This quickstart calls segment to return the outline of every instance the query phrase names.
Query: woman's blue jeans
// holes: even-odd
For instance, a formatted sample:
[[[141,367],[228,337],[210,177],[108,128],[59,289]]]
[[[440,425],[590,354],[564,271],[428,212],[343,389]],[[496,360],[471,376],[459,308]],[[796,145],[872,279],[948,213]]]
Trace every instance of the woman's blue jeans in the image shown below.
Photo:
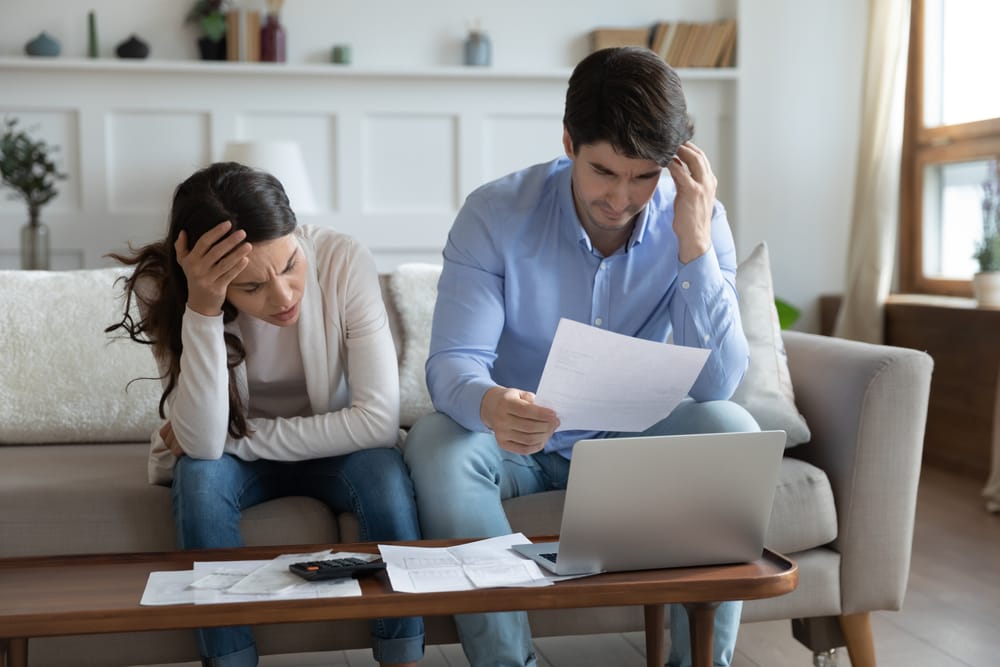
[[[173,500],[178,546],[182,549],[221,548],[243,546],[239,525],[242,510],[271,499],[287,496],[308,496],[320,500],[336,512],[352,512],[358,519],[361,541],[415,540],[420,538],[412,483],[398,450],[394,448],[363,449],[343,456],[297,462],[245,461],[226,454],[218,460],[198,460],[182,455],[174,469]],[[374,658],[379,662],[392,663],[419,660],[423,654],[423,623],[421,618],[387,618],[373,620],[371,626]],[[250,627],[240,626],[197,630],[196,634],[200,653],[206,663],[220,667],[244,667],[257,665],[258,656]]]
[[[512,531],[500,501],[512,497],[565,488],[571,462],[557,453],[539,453],[527,457],[501,450],[491,434],[469,432],[442,413],[433,413],[419,420],[410,431],[403,450],[414,481],[421,525],[425,538],[467,537],[478,538],[508,534]],[[472,666],[517,667],[536,665],[526,612],[505,612],[501,613],[460,615],[455,618],[463,648]],[[643,433],[606,433],[607,438],[643,435],[759,431],[758,423],[740,406],[727,400],[699,403],[686,399],[666,418]],[[713,643],[713,665],[728,666],[732,661],[743,602],[728,602],[718,605],[715,617]],[[671,646],[668,667],[690,667],[692,661],[687,615],[682,605],[674,604],[670,608]]]

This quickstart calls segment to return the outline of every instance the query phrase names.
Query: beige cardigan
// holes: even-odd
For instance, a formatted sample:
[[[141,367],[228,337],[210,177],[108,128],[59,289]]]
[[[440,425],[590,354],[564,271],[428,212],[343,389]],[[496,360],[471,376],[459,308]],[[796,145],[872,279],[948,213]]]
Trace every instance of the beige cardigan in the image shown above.
[[[247,420],[254,434],[238,440],[228,435],[228,376],[223,331],[241,335],[236,321],[223,325],[222,316],[206,317],[188,309],[182,320],[183,351],[177,386],[167,399],[167,414],[179,443],[190,457],[215,460],[227,452],[245,460],[264,459],[290,461],[335,456],[370,447],[394,446],[398,438],[399,392],[396,355],[379,286],[377,270],[370,252],[349,236],[325,228],[301,226],[295,232],[309,269],[298,328],[307,390],[313,416]],[[176,459],[164,445],[157,429],[152,435],[148,472],[151,484],[170,484]],[[245,362],[236,368],[236,379],[244,406],[249,404]]]

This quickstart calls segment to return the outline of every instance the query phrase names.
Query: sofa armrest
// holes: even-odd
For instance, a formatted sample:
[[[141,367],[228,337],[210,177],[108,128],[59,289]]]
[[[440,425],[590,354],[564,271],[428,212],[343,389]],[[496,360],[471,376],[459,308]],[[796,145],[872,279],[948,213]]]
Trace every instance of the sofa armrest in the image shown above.
[[[929,355],[917,350],[864,343],[798,332],[783,332],[797,405],[813,433],[811,441],[788,451],[790,455],[807,461],[826,471],[832,486],[838,515],[838,537],[831,546],[841,554],[842,614],[900,609],[909,573],[916,499],[933,361]]]

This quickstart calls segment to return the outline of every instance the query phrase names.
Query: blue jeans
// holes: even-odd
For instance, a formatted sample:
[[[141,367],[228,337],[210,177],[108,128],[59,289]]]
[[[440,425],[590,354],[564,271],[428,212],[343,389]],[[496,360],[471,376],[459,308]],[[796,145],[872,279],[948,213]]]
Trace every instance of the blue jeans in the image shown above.
[[[242,510],[274,498],[296,495],[317,498],[336,512],[351,512],[357,517],[362,541],[416,540],[420,538],[412,483],[398,450],[393,447],[362,450],[342,456],[297,462],[247,461],[228,455],[216,460],[200,460],[182,456],[174,469],[173,502],[178,545],[182,549],[219,548],[243,546],[239,525]],[[394,663],[420,660],[423,653],[423,621],[420,617],[375,619],[371,626],[374,658],[380,662]],[[250,627],[240,626],[195,630],[200,654],[217,667],[257,666],[258,657]]]
[[[513,454],[499,448],[492,434],[470,432],[439,412],[420,419],[409,432],[403,452],[414,482],[422,531],[425,538],[479,538],[512,533],[501,503],[503,499],[566,487],[570,461],[555,453],[539,453],[529,456]],[[536,665],[526,611],[462,615],[454,617],[465,654],[473,667],[490,665],[512,667]],[[604,437],[722,432],[759,431],[759,426],[743,408],[727,400],[699,403],[686,399],[666,418],[643,433],[605,433]],[[713,664],[727,667],[732,661],[743,602],[727,602],[718,606],[714,623]],[[690,667],[692,659],[686,611],[677,603],[670,610],[671,645],[669,667]]]

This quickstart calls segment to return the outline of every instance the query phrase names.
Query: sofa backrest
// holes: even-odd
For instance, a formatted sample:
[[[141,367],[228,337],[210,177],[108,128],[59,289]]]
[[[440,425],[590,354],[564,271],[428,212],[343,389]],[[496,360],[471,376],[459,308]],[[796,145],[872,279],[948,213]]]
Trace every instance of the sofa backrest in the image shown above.
[[[121,291],[114,283],[129,271],[125,267],[74,271],[0,271],[0,444],[10,444],[145,441],[159,424],[157,410],[161,386],[150,349],[129,340],[115,339],[104,333],[105,327],[121,319]]]
[[[126,339],[115,339],[103,332],[106,326],[120,320],[122,290],[116,281],[128,273],[127,267],[73,271],[0,271],[0,444],[145,441],[160,422],[157,412],[161,386],[150,349]],[[796,407],[776,315],[766,246],[760,244],[739,266],[737,281],[742,322],[750,344],[750,367],[733,399],[748,409],[765,429],[786,429],[789,446],[809,440],[809,431]],[[423,377],[440,265],[406,264],[379,278],[400,367],[401,426],[408,427],[433,408]]]
[[[158,403],[162,388],[150,348],[104,333],[104,327],[120,320],[122,304],[119,279],[129,273],[128,267],[69,271],[0,271],[0,444],[124,442],[146,441],[159,424]],[[399,362],[403,363],[404,346],[401,320],[390,285],[392,274],[381,274],[380,281]],[[414,401],[421,389],[411,382],[401,399],[411,417],[406,426],[412,425],[414,410],[429,411],[429,399]]]

